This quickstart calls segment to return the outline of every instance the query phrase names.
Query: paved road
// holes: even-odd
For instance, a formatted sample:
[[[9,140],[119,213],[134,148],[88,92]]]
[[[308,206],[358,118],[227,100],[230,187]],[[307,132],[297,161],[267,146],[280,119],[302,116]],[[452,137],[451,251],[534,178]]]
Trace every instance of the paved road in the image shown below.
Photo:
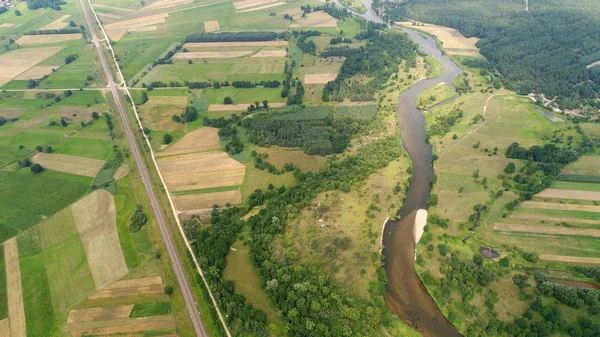
[[[159,228],[169,256],[179,285],[185,302],[186,308],[193,324],[196,336],[203,337],[210,337],[206,331],[200,316],[191,287],[186,276],[180,259],[178,255],[173,241],[167,228],[166,221],[160,205],[153,188],[147,168],[144,163],[132,129],[128,121],[126,110],[124,108],[116,85],[113,79],[112,74],[104,53],[103,48],[95,32],[93,22],[95,21],[90,14],[89,3],[85,0],[80,0],[88,26],[92,37],[92,41],[96,47],[104,71],[108,82],[108,87],[113,97],[122,121],[124,131],[128,140],[145,188],[148,194],[151,204],[154,216]]]

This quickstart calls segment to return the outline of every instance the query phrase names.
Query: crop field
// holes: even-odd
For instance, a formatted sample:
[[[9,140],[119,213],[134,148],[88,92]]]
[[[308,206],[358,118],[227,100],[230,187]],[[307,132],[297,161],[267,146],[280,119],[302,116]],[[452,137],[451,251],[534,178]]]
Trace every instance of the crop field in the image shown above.
[[[144,125],[153,130],[179,131],[185,127],[181,124],[175,122],[171,119],[173,115],[181,115],[184,111],[187,100],[187,96],[150,96],[145,104],[141,105],[139,109],[139,112],[144,121]]]
[[[281,90],[280,88],[265,88],[261,87],[253,88],[244,88],[222,87],[219,89],[211,88],[205,89],[206,98],[209,104],[223,104],[224,97],[231,97],[234,104],[248,104],[248,105],[257,101],[261,102],[266,99],[270,103],[284,103],[285,99],[280,96]]]
[[[80,39],[83,38],[81,34],[75,33],[77,34],[59,34],[37,35],[24,35],[14,42],[20,45],[35,44],[51,44]]]
[[[156,155],[159,157],[178,155],[197,152],[201,152],[220,149],[218,129],[210,127],[203,127],[199,129],[188,133],[173,145]]]
[[[105,162],[100,160],[57,154],[38,153],[33,156],[32,161],[33,163],[37,163],[43,166],[44,168],[52,170],[66,173],[86,176],[91,177],[95,177],[98,172],[103,166]]]
[[[177,210],[182,211],[210,210],[215,204],[224,207],[227,202],[233,205],[241,204],[242,200],[242,196],[240,190],[232,190],[234,191],[214,192],[184,195],[178,196],[180,195],[173,196],[173,201]]]
[[[600,156],[583,156],[576,161],[566,166],[561,172],[563,174],[572,174],[589,175],[593,176],[595,175],[599,175],[598,168],[600,165]]]
[[[337,27],[337,19],[336,19],[323,11],[319,11],[315,12],[312,12],[301,18],[296,20],[297,23],[291,24],[290,27],[295,28],[302,28],[325,27]]]
[[[287,163],[291,163],[302,171],[304,172],[317,171],[324,164],[328,157],[324,156],[308,155],[301,149],[274,147],[262,148],[258,151],[268,154],[268,158],[266,160],[270,163],[281,169]]]
[[[46,47],[42,48],[28,48],[20,49],[4,54],[0,55],[0,86],[6,83],[20,75],[47,58],[57,53],[63,49],[63,47]]]

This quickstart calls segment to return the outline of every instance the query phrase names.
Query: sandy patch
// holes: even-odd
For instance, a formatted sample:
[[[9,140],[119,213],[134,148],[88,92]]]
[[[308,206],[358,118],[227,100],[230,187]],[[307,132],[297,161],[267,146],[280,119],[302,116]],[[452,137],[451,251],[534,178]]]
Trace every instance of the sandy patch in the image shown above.
[[[111,31],[107,31],[107,33],[110,39],[115,41],[119,41],[124,35],[127,31],[128,30],[113,30]]]
[[[157,157],[162,157],[197,152],[213,150],[217,150],[220,148],[218,132],[218,128],[207,127],[203,127],[199,129],[186,134],[186,135],[166,150],[157,154]]]
[[[546,254],[540,254],[539,257],[542,260],[551,261],[566,262],[577,263],[596,264],[600,264],[600,258],[587,257],[571,256],[550,255]]]
[[[0,320],[0,337],[10,337],[10,325],[9,318],[4,318],[6,319]]]
[[[57,53],[65,47],[63,46],[54,46],[56,47],[32,48],[24,48],[16,50],[0,55],[0,83],[9,81],[18,76],[32,67],[49,57]]]
[[[572,235],[583,236],[600,237],[600,229],[591,229],[571,228],[555,226],[543,226],[531,225],[513,224],[497,223],[494,225],[494,229],[500,231],[516,232],[537,233],[541,234],[562,235]]]
[[[87,322],[92,321],[110,320],[119,319],[124,319],[128,318],[132,308],[133,308],[133,304],[115,307],[106,307],[86,309],[78,310],[74,310],[70,311],[67,321],[67,323]]]
[[[600,206],[586,205],[567,204],[553,203],[540,202],[530,201],[524,201],[521,205],[526,208],[546,209],[551,210],[564,210],[579,211],[596,212],[600,212]]]
[[[205,31],[208,32],[212,32],[220,30],[219,23],[217,20],[212,20],[214,21],[205,21],[204,23]]]
[[[252,52],[250,51],[220,51],[218,52],[189,52],[185,53],[181,52],[175,54],[172,58],[179,59],[185,59],[208,58],[234,58],[243,56]]]
[[[549,188],[544,190],[541,192],[535,195],[535,197],[547,198],[570,199],[579,200],[600,201],[600,192],[586,191],[575,190],[571,190],[553,189]]]
[[[15,236],[4,243],[4,249],[6,269],[7,295],[9,321],[10,325],[11,337],[26,337],[26,329],[22,287],[17,240]]]
[[[101,160],[92,159],[80,157],[58,154],[38,153],[33,156],[32,160],[34,163],[38,163],[43,167],[51,170],[84,176],[95,177],[98,172],[103,166],[105,162]]]
[[[423,209],[419,209],[416,214],[414,222],[414,225],[413,232],[415,244],[419,242],[424,232],[424,229],[427,223],[427,218],[428,214],[427,210]]]
[[[598,61],[597,61],[586,66],[588,69],[597,65],[600,65],[600,60]]]
[[[117,181],[126,176],[129,172],[129,168],[127,164],[122,164],[113,174],[113,180],[114,178],[116,182]]]
[[[336,79],[337,75],[336,73],[332,73],[328,74],[306,74],[304,77],[304,84],[325,84]]]
[[[138,279],[118,281],[108,286],[103,290],[91,296],[90,299],[94,299],[118,297],[131,296],[147,294],[156,294],[164,292],[161,276],[156,276],[154,277],[150,277]]]
[[[216,47],[252,47],[273,46],[288,47],[288,41],[281,41],[265,41],[243,42],[199,42],[185,43],[183,47],[188,48]]]
[[[115,11],[128,12],[135,12],[135,10],[124,8],[112,6],[99,4],[94,3],[93,6],[99,8],[103,8]]]
[[[278,1],[276,0],[244,0],[246,1],[241,1],[233,3],[236,9],[236,10],[240,10],[245,9],[250,7],[261,6],[263,5],[272,3]]]
[[[228,191],[211,193],[195,194],[180,196],[174,196],[173,201],[177,210],[188,211],[212,208],[214,204],[222,206],[228,202],[234,205],[241,204],[242,198],[241,193],[238,189],[233,191]]]
[[[209,113],[211,111],[246,111],[248,107],[251,103],[248,103],[244,104],[211,104],[208,109]],[[269,103],[268,106],[272,108],[285,106],[285,103]]]
[[[11,28],[17,25],[10,23],[2,23],[4,24],[0,24],[0,28]]]
[[[169,157],[157,158],[158,164],[168,186],[171,191],[180,191],[227,186],[238,185],[243,182],[245,171],[245,166],[233,159],[223,152],[215,153],[200,153]]]
[[[274,7],[279,6],[285,4],[284,2],[275,2],[277,3],[273,3],[256,7],[254,7],[247,9],[238,11],[235,13],[239,13],[250,12],[265,9]]]
[[[128,271],[121,248],[117,232],[116,223],[116,209],[112,194],[105,190],[96,190],[78,201],[71,206],[71,211],[84,247],[91,272],[97,289],[101,289],[126,275]]]
[[[254,57],[285,57],[287,53],[286,50],[263,50],[251,56]]]
[[[461,55],[468,55],[471,53],[475,52],[479,55],[477,47],[475,45],[478,40],[476,37],[469,38],[464,37],[458,30],[452,28],[439,26],[428,24],[416,26],[412,26],[412,22],[400,22],[398,23],[404,25],[410,28],[415,28],[436,36],[443,44],[443,47],[450,53]]]
[[[63,22],[71,16],[72,15],[66,14],[64,15],[58,19],[40,28],[40,30],[44,30],[61,29],[68,25],[68,22]]]
[[[298,22],[289,26],[291,27],[337,27],[337,19],[331,16],[327,13],[323,11],[318,11],[316,12],[312,12],[306,15],[306,17],[298,19]]]
[[[123,334],[127,336],[140,336],[137,334],[132,334],[136,332],[174,328],[176,325],[174,319],[171,315],[164,315],[162,316],[158,316],[139,318],[132,318],[112,320],[99,321],[75,323],[67,325],[67,329],[73,337],[89,336],[94,335],[112,335]]]
[[[20,45],[33,44],[45,44],[56,43],[73,40],[80,39],[82,36],[78,32],[74,34],[58,34],[36,35],[25,35],[16,40],[15,42]]]
[[[534,215],[511,215],[507,218],[511,219],[522,220],[528,220],[541,221],[558,223],[561,222],[571,223],[592,224],[600,224],[600,220],[592,220],[575,218],[551,217],[542,216]]]
[[[14,79],[19,80],[39,79],[45,75],[52,73],[53,68],[54,69],[58,69],[61,67],[59,66],[35,66],[21,74]]]

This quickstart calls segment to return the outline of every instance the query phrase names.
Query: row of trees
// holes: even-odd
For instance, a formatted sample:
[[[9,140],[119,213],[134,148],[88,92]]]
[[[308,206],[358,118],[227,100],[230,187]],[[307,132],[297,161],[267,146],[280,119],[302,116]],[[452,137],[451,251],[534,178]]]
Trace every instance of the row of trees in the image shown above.
[[[187,36],[186,42],[236,42],[259,41],[271,41],[279,39],[288,40],[288,33],[286,32],[279,33],[263,31],[243,31],[241,32],[233,32],[211,33],[195,33]]]
[[[297,41],[297,45],[299,49],[301,49],[303,53],[316,55],[316,44],[311,40],[306,41],[310,37],[316,36],[320,36],[321,32],[312,30],[306,31],[298,31],[294,30],[293,33],[294,37],[296,37]]]
[[[50,8],[56,10],[61,10],[60,4],[61,5],[65,4],[66,3],[62,0],[27,0],[27,5],[29,10],[35,10],[41,8]]]
[[[61,29],[54,29],[38,30],[25,32],[24,35],[46,35],[65,34],[72,34],[81,33],[81,29],[77,28],[63,28]]]

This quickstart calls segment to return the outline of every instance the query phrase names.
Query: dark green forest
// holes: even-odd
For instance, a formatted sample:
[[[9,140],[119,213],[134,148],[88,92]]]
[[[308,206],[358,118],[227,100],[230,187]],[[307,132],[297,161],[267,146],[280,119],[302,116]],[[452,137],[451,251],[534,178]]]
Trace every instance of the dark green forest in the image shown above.
[[[574,107],[583,100],[595,98],[600,91],[600,78],[594,74],[599,71],[594,67],[589,69],[585,66],[600,59],[600,6],[597,1],[585,0],[576,3],[564,0],[548,0],[530,1],[530,12],[525,11],[525,0],[412,0],[403,3],[381,0],[376,0],[374,5],[385,12],[384,18],[388,21],[411,19],[456,28],[467,37],[477,37],[481,39],[477,44],[482,54],[503,74],[506,87],[525,95],[531,92],[543,93],[550,97],[559,96],[559,101],[566,108]]]

